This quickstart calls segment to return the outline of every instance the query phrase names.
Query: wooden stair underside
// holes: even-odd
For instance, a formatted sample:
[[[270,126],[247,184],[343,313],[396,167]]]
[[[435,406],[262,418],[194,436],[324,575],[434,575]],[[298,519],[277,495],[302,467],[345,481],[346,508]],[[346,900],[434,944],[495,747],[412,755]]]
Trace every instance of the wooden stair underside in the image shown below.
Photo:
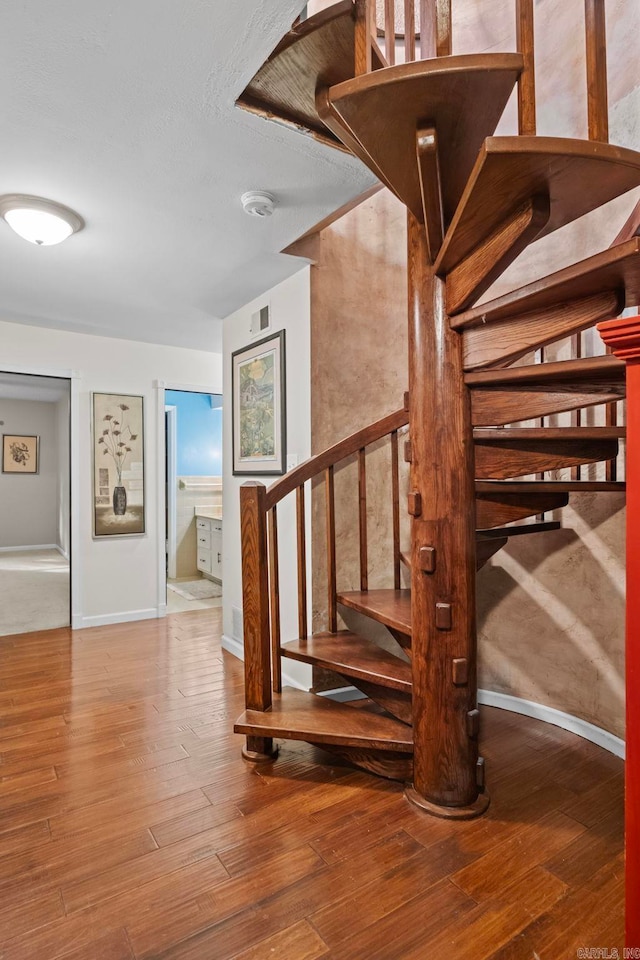
[[[323,667],[344,676],[389,688],[411,695],[411,665],[368,640],[348,631],[340,631],[335,634],[326,633],[315,635],[306,640],[295,640],[282,645],[282,653],[285,657]]]
[[[402,64],[355,78],[319,91],[317,101],[318,112],[325,125],[351,149],[406,205],[420,221],[424,219],[421,185],[416,153],[416,133],[421,126],[435,127],[437,134],[445,224],[453,216],[483,142],[493,133],[523,67],[520,54],[483,54],[439,58]]]
[[[537,364],[506,369],[470,372],[466,374],[465,381],[471,389],[472,420],[474,427],[505,425],[621,399],[625,396],[626,364],[612,355],[578,360]]]
[[[462,330],[465,370],[505,366],[535,349],[588,328],[601,321],[614,318],[626,307],[640,303],[640,241],[635,238],[493,301],[488,302],[451,319],[452,327]]]
[[[598,428],[568,428],[490,429],[474,432],[475,478],[501,480],[564,468],[614,459],[618,452],[618,439],[626,434],[624,429],[602,427]]]
[[[490,137],[484,143],[445,238],[435,265],[436,271],[445,275],[473,251],[479,243],[491,234],[525,202],[537,196],[543,196],[549,200],[549,216],[536,237],[541,238],[639,185],[640,181],[640,152],[603,143],[576,139],[522,136],[518,137]]]
[[[326,127],[318,117],[315,101],[316,91],[319,86],[335,85],[353,77],[355,72],[355,31],[354,8],[351,0],[343,0],[304,21],[290,30],[247,86],[236,102],[239,107],[267,118],[291,125],[338,149],[344,149],[343,144]]]

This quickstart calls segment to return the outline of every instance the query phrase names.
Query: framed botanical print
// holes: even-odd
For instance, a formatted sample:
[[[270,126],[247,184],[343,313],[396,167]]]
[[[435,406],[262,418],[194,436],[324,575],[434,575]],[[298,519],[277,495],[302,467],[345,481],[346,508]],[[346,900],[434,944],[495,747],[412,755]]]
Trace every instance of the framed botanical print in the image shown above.
[[[4,434],[3,438],[2,461],[2,472],[6,474],[14,474],[33,475],[39,473],[39,436]]]
[[[233,443],[233,474],[251,476],[270,475],[283,475],[286,471],[286,428],[285,331],[281,331],[249,346],[236,351],[232,355],[232,421]]]
[[[139,536],[145,533],[144,433],[144,402],[142,396],[94,393],[92,414],[93,428],[93,537],[97,538]]]

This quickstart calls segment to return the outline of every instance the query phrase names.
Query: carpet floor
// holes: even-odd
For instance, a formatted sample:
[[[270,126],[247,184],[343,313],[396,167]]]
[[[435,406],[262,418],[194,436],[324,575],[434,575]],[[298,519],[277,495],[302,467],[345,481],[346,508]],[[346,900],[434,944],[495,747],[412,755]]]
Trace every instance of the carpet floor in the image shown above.
[[[67,626],[70,622],[70,599],[69,562],[55,550],[0,552],[0,635],[4,636]]]

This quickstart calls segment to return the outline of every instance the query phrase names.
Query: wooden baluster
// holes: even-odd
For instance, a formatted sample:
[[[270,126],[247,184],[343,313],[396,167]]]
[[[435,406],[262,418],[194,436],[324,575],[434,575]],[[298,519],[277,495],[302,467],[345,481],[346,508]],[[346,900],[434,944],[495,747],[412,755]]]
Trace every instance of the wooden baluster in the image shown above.
[[[589,139],[608,142],[609,136],[608,113],[607,62],[605,5],[604,0],[585,0],[586,46],[588,118]]]
[[[325,470],[326,523],[327,573],[328,608],[328,631],[337,632],[337,604],[336,600],[337,586],[336,555],[336,532],[334,478],[334,469],[332,465]]]
[[[394,577],[394,589],[400,589],[401,585],[400,513],[399,478],[399,461],[398,438],[398,430],[391,432],[391,455],[392,489],[393,535]]]
[[[572,359],[579,359],[583,356],[582,345],[582,337],[581,333],[577,333],[571,338],[572,348]],[[578,464],[578,466],[571,468],[571,479],[577,481],[581,479],[581,468]],[[579,409],[575,411],[573,418],[575,427],[580,427],[582,424],[582,411]]]
[[[439,57],[450,56],[452,52],[452,11],[451,6],[452,0],[436,0],[436,55]]]
[[[372,36],[371,32],[372,14],[372,0],[355,0],[355,76],[372,73]]]
[[[298,613],[299,639],[307,639],[308,635],[307,614],[307,585],[306,562],[305,500],[305,489],[303,484],[297,488],[296,510],[297,514],[297,548],[298,570]]]
[[[366,463],[365,448],[360,448],[358,458],[359,498],[359,528],[360,550],[360,587],[361,591],[368,591],[368,558],[367,535],[367,504],[366,481]]]
[[[589,140],[608,142],[609,136],[608,109],[607,59],[605,5],[603,0],[585,0],[585,20],[587,83],[588,125]],[[613,403],[606,406],[605,416],[607,426],[617,426],[617,404]],[[614,482],[617,478],[617,462],[613,460],[606,463],[606,480]]]
[[[422,60],[433,58],[437,56],[436,0],[420,0],[420,56]]]
[[[395,13],[395,0],[385,0],[385,56],[388,63],[391,66],[395,64],[395,38],[396,34]]]
[[[415,30],[415,0],[404,0],[404,17],[405,39],[405,62],[415,61],[416,57]]]
[[[516,25],[517,51],[522,54],[524,59],[524,70],[520,77],[518,87],[518,101],[519,135],[524,136],[536,136],[535,61],[534,30],[534,0],[516,0]]]
[[[272,704],[270,648],[268,564],[266,510],[266,487],[257,481],[248,481],[240,487],[244,648],[245,698],[247,710],[268,711]],[[247,759],[260,760],[273,756],[274,752],[272,738],[247,737],[243,754]]]
[[[279,596],[279,565],[277,519],[277,509],[275,505],[269,513],[268,521],[269,547],[271,630],[271,648],[273,679],[273,690],[278,693],[282,691],[281,644],[280,607]]]

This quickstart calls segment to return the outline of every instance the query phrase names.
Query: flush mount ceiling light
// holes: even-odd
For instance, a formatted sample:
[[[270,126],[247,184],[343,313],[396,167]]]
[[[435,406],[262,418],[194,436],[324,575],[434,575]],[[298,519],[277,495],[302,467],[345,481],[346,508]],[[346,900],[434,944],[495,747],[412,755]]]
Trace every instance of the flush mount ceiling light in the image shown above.
[[[270,193],[251,191],[243,194],[241,198],[242,205],[245,212],[252,216],[264,218],[273,215],[275,204],[274,198]]]
[[[71,209],[61,204],[42,198],[26,195],[12,194],[0,197],[0,215],[17,234],[24,239],[37,245],[53,245],[61,242],[84,227],[84,220]]]

